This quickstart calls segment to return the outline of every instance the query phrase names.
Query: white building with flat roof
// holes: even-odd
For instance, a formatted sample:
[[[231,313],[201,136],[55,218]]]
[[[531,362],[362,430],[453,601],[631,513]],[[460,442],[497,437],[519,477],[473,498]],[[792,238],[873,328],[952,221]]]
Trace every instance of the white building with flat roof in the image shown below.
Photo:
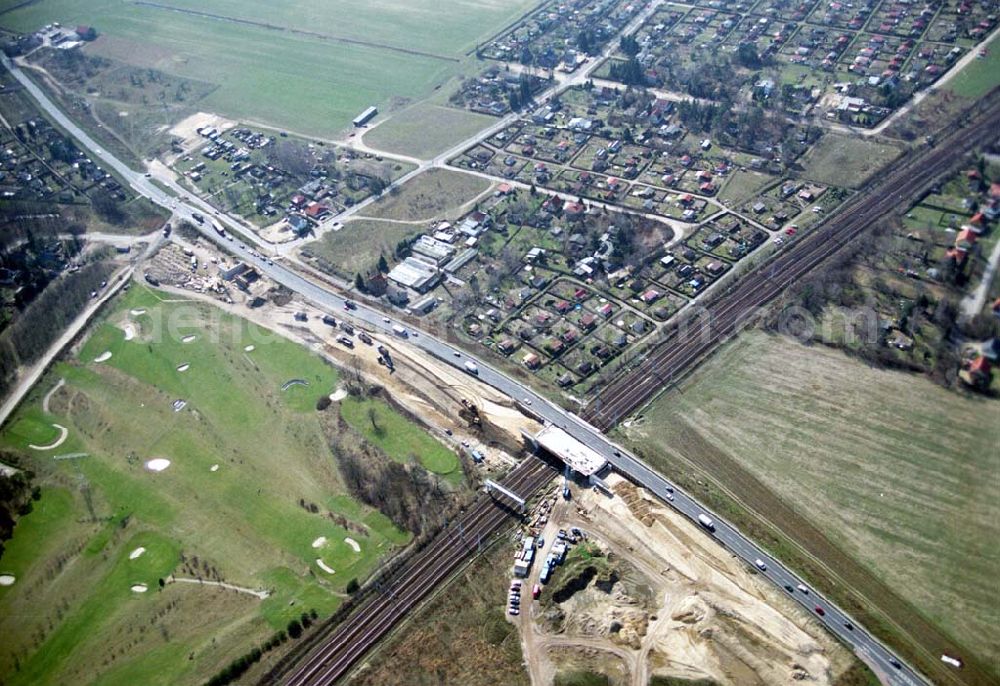
[[[605,458],[594,450],[573,437],[562,429],[554,425],[548,425],[534,437],[537,444],[547,451],[560,459],[572,469],[584,476],[589,476],[603,469],[607,462]]]

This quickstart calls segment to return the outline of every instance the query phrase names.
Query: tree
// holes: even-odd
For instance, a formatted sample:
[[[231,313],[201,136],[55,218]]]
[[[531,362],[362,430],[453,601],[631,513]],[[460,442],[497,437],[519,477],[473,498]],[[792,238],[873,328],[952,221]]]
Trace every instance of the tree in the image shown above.
[[[287,630],[288,634],[291,638],[296,639],[300,637],[303,632],[303,628],[298,619],[292,619],[287,626]]]
[[[640,47],[637,39],[633,36],[622,35],[620,39],[619,44],[621,51],[630,57],[636,56],[640,51]]]
[[[368,408],[367,415],[372,425],[373,429],[376,433],[380,433],[384,430],[378,423],[378,413],[376,407],[373,405]]]
[[[365,292],[366,288],[365,281],[363,277],[360,273],[357,272],[354,284],[356,289],[360,292]]]
[[[387,273],[389,270],[388,264],[384,254],[380,254],[377,266],[378,270],[383,273]]]
[[[356,578],[352,578],[347,584],[345,588],[345,592],[349,594],[353,594],[357,592],[360,588],[359,583]]]

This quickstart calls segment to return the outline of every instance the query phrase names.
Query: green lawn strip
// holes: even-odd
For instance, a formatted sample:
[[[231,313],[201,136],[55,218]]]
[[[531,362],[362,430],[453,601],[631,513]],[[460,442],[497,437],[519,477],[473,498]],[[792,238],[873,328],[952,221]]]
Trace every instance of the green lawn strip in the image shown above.
[[[349,425],[397,462],[406,463],[412,456],[416,456],[424,467],[434,473],[447,476],[449,481],[457,483],[462,479],[457,455],[449,449],[408,420],[381,400],[370,398],[362,400],[349,396],[341,402],[341,415]],[[374,410],[374,425],[370,412]]]
[[[261,604],[261,613],[273,629],[283,629],[291,619],[299,617],[301,613],[314,609],[322,616],[327,616],[337,609],[343,601],[342,597],[318,585],[314,582],[302,578],[298,573],[286,568],[276,568],[267,571],[263,576],[265,581],[275,592]],[[325,575],[322,570],[315,568],[315,575]],[[342,586],[347,584],[348,578],[343,580]]]

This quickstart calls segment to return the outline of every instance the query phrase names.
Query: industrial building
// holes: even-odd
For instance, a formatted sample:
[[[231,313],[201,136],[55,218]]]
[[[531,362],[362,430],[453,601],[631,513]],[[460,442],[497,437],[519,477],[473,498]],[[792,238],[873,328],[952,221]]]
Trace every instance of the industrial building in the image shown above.
[[[420,293],[424,293],[436,285],[440,277],[437,267],[414,256],[410,256],[396,266],[388,273],[387,278],[392,281],[407,288],[411,288]]]
[[[370,106],[360,114],[353,120],[353,125],[356,127],[360,127],[366,124],[379,113],[375,106]]]

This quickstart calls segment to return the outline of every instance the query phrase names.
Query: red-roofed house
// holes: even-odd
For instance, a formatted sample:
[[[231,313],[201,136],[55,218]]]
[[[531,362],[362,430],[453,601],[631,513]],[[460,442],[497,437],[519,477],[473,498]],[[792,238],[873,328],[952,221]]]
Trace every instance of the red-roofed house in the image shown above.
[[[970,228],[963,228],[958,234],[955,240],[955,246],[958,248],[962,248],[969,249],[975,244],[977,237],[976,233]]]
[[[308,218],[319,219],[328,215],[330,212],[329,208],[317,202],[311,202],[306,208],[304,212]]]

